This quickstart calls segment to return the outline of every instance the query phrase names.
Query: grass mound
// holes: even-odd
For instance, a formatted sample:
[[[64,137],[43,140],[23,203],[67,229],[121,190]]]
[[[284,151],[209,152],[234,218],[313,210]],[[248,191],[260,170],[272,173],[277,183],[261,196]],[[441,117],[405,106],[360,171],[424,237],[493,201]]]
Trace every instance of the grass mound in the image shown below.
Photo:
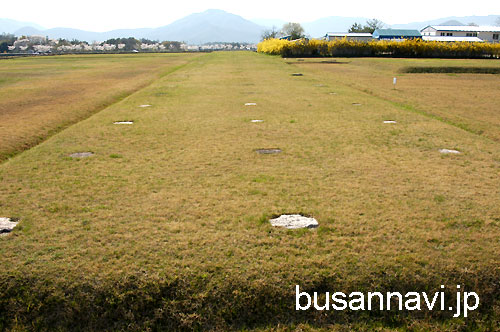
[[[126,275],[119,279],[96,280],[85,276],[76,283],[59,282],[30,275],[0,276],[0,283],[3,287],[0,299],[0,330],[33,329],[38,330],[87,331],[162,331],[216,330],[220,331],[265,328],[282,325],[307,324],[317,328],[338,324],[348,326],[354,322],[363,323],[366,327],[383,326],[395,328],[404,328],[410,326],[428,326],[427,330],[454,331],[459,327],[462,331],[494,330],[500,326],[495,319],[499,313],[500,287],[496,281],[500,276],[483,273],[474,277],[451,271],[443,271],[452,284],[458,282],[467,289],[482,287],[481,306],[466,319],[453,319],[451,311],[425,310],[415,312],[391,310],[358,311],[354,310],[337,311],[295,310],[295,294],[293,280],[270,280],[266,278],[252,278],[216,273],[209,275],[179,275],[168,277],[153,276],[144,274]],[[427,276],[416,281],[414,275],[385,270],[377,271],[348,282],[339,277],[316,275],[306,282],[300,281],[302,291],[323,293],[320,298],[321,305],[325,302],[324,293],[341,290],[346,293],[363,290],[369,288],[385,294],[397,288],[399,292],[434,292],[433,285],[447,282],[436,272],[432,277]],[[450,285],[445,297],[454,299],[454,286]],[[397,309],[397,302],[392,306]]]

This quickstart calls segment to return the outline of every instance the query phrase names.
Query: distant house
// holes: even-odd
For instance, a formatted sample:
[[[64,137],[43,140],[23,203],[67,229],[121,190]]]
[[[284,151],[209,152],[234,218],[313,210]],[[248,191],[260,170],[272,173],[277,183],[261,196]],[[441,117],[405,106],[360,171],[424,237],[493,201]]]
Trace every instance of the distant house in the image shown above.
[[[418,39],[423,38],[421,34],[418,30],[398,29],[378,29],[374,31],[373,36],[374,39],[385,40],[393,40],[414,39]]]
[[[325,40],[329,41],[342,39],[346,38],[348,40],[365,41],[369,41],[373,39],[371,33],[328,33],[322,38]]]
[[[499,42],[500,31],[500,27],[492,26],[465,26],[435,25],[431,25],[433,26],[428,26],[421,30],[423,36],[455,37],[476,37],[483,41],[494,42]]]

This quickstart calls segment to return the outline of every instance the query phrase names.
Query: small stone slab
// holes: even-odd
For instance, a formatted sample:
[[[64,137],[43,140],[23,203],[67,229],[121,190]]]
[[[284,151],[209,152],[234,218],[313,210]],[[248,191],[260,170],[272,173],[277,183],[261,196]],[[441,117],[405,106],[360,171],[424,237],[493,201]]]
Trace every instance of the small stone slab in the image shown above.
[[[337,93],[335,92],[331,92],[328,94],[333,95],[337,95]]]
[[[295,76],[303,76],[303,74],[301,73],[293,73],[290,75]]]
[[[144,105],[139,105],[139,107],[143,108],[147,107],[151,107],[153,105],[146,104],[142,104]]]
[[[382,122],[385,124],[396,124],[397,122],[393,120],[386,120]]]
[[[118,122],[114,122],[114,124],[121,125],[131,125],[135,122],[131,121],[116,121]]]
[[[353,106],[360,106],[363,104],[359,103],[352,103]]]
[[[0,217],[0,234],[3,234],[11,232],[14,228],[15,227],[17,226],[18,222],[10,218]]]
[[[439,152],[443,154],[460,154],[461,152],[456,150],[450,149],[440,149]]]
[[[249,122],[255,123],[259,123],[264,122],[264,120],[254,119],[256,120],[252,120]]]
[[[92,152],[77,152],[79,153],[74,153],[69,155],[70,157],[75,158],[86,158],[91,156],[95,154]]]
[[[281,153],[282,151],[281,149],[275,148],[272,148],[268,149],[259,149],[255,150],[257,153],[262,154],[274,154]]]
[[[283,227],[288,229],[311,228],[317,228],[319,225],[316,219],[296,214],[290,215],[281,215],[280,217],[270,220],[271,225],[275,227]]]
[[[257,103],[245,103],[245,106],[257,106]]]

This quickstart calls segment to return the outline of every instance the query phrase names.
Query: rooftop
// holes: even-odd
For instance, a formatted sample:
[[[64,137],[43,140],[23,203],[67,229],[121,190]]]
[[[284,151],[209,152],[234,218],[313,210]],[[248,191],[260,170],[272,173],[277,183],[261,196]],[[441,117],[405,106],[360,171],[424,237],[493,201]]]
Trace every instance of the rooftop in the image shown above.
[[[421,35],[419,31],[418,30],[410,29],[379,29],[375,30],[373,35],[382,36],[407,36],[420,37]]]
[[[370,33],[354,33],[336,32],[328,32],[327,35],[330,36],[334,36],[341,37],[345,36],[354,37],[370,37],[373,35]]]

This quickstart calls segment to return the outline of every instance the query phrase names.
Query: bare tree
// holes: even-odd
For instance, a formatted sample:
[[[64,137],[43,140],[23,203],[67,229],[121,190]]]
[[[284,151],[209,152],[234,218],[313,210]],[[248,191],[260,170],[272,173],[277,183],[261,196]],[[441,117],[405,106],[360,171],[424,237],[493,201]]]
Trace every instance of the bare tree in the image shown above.
[[[359,23],[355,23],[349,28],[348,32],[354,32],[373,33],[375,30],[380,29],[385,27],[385,24],[381,21],[377,19],[373,19],[367,20],[366,24],[363,26]]]
[[[283,35],[288,36],[293,40],[303,38],[305,37],[305,32],[303,28],[299,23],[294,23],[291,22],[284,24],[281,31]]]
[[[381,21],[375,18],[374,19],[368,20],[367,19],[366,26],[367,27],[371,30],[370,33],[373,33],[375,30],[384,28],[385,26],[385,24]]]
[[[272,28],[271,29],[267,29],[262,32],[261,39],[262,40],[277,38],[279,37],[280,33],[276,26],[272,26]]]

